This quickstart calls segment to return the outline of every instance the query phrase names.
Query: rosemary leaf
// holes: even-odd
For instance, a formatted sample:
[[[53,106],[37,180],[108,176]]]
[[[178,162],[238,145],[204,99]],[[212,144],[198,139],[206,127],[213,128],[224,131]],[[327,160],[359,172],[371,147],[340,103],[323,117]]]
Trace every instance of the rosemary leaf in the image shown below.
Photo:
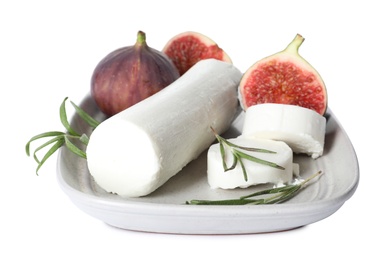
[[[70,141],[68,136],[65,136],[64,138],[66,147],[72,152],[77,155],[81,157],[82,158],[86,159],[86,153],[80,149]]]
[[[44,143],[38,147],[34,150],[33,157],[38,164],[40,163],[40,161],[37,156],[37,152],[49,145],[55,142],[57,142],[61,140],[62,138],[63,140],[63,135],[58,135],[60,136],[57,136]]]
[[[71,101],[70,102],[73,106],[75,109],[77,113],[90,127],[95,128],[101,123],[99,122],[92,117],[88,114],[82,109]]]
[[[27,143],[25,147],[25,149],[27,156],[30,156],[30,144],[34,141],[43,138],[55,136],[61,135],[65,134],[63,132],[55,131],[50,131],[52,132],[47,132],[40,134],[36,135],[30,139]]]
[[[38,165],[38,167],[36,169],[36,173],[38,176],[38,172],[41,167],[48,158],[53,154],[62,146],[64,142],[64,138],[61,138],[55,143],[45,155],[42,159]]]
[[[290,189],[290,187],[295,186],[293,185],[285,185],[287,186],[278,187],[264,190],[249,194],[250,195],[243,196],[239,198],[241,199],[245,199],[253,197],[255,197],[263,195],[271,194],[276,193],[280,193],[286,191]]]
[[[226,172],[235,169],[235,168],[239,162],[243,172],[244,181],[248,181],[248,175],[244,163],[242,159],[246,159],[251,161],[279,169],[284,170],[285,168],[275,163],[258,158],[250,155],[238,150],[238,149],[255,152],[272,153],[277,153],[266,149],[246,147],[237,145],[231,142],[217,134],[214,128],[210,127],[212,131],[219,143],[223,166],[224,172]],[[228,168],[226,161],[226,150],[224,146],[227,146],[231,152],[233,157],[233,161],[232,165]]]
[[[283,194],[282,195],[281,197],[277,198],[272,198],[271,202],[274,203],[281,203],[290,199],[297,195],[297,194],[302,188],[302,186],[300,185],[294,185],[294,187],[287,192]]]
[[[228,145],[228,146],[244,150],[249,151],[255,152],[270,153],[277,153],[275,152],[270,150],[259,148],[248,147],[242,146],[237,145],[221,137],[220,139]]]
[[[250,195],[243,196],[237,199],[219,200],[196,200],[186,201],[186,204],[191,205],[252,205],[275,204],[282,203],[292,198],[298,194],[310,181],[320,175],[323,171],[319,171],[312,175],[303,181],[299,183],[295,184],[290,184],[285,186],[274,188],[264,190],[249,194]],[[263,198],[258,198],[254,199],[254,197],[258,197],[263,195],[267,196]]]
[[[67,132],[54,131],[42,133],[31,138],[27,143],[25,147],[26,154],[30,157],[30,147],[32,142],[42,138],[53,137],[53,138],[47,141],[35,149],[33,156],[38,165],[36,172],[37,176],[39,170],[46,160],[62,146],[64,145],[72,152],[81,157],[86,159],[86,153],[75,145],[70,139],[77,139],[85,145],[88,145],[89,137],[85,134],[80,135],[71,127],[69,122],[67,118],[66,107],[66,102],[68,98],[66,97],[61,104],[59,111],[60,115],[60,119],[62,124],[65,128]],[[75,109],[77,114],[90,126],[94,128],[100,124],[95,120],[83,110],[70,101]],[[54,144],[48,151],[40,161],[37,156],[37,152],[52,144]]]
[[[242,158],[258,163],[270,166],[275,168],[284,170],[285,168],[281,166],[276,164],[276,163],[271,162],[257,158],[242,152],[238,152],[239,156]]]
[[[68,122],[66,110],[65,105],[66,101],[68,98],[66,97],[63,101],[60,107],[60,117],[62,124],[68,132],[72,135],[76,136],[80,136],[70,125],[70,123]]]
[[[235,169],[235,166],[236,168],[238,162],[241,162],[237,159],[239,158],[233,154],[233,162],[231,166],[226,168],[226,170],[224,167],[224,171],[227,172],[227,171]],[[225,159],[224,161],[223,159],[223,163],[226,165]]]
[[[300,185],[303,187],[304,186],[313,179],[322,174],[322,171],[321,170],[319,171],[313,175],[312,175],[300,183]]]
[[[220,153],[222,158],[223,166],[224,171],[227,171],[228,168],[226,162],[226,157],[224,145],[221,142],[220,145]]]
[[[240,155],[237,153],[236,152],[234,157],[236,158],[236,162],[237,160],[239,164],[240,163],[242,171],[243,171],[244,180],[247,181],[248,181],[248,178],[245,166],[241,159]]]
[[[301,187],[300,185],[290,185],[292,186],[288,186],[288,189],[281,192],[275,193],[271,192],[268,194],[275,194],[267,198],[265,198],[260,201],[259,200],[253,204],[256,204],[254,205],[265,204],[272,204],[281,203],[290,199],[294,196],[295,196],[297,192]]]
[[[80,138],[79,139],[84,145],[88,145],[89,139],[89,138],[86,134],[82,134]]]

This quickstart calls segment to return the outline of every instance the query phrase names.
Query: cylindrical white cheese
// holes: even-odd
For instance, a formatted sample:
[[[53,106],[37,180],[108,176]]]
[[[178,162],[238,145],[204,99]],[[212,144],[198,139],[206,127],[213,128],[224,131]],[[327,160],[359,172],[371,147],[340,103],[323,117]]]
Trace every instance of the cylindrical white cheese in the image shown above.
[[[209,148],[207,156],[207,170],[208,182],[211,188],[233,189],[238,187],[243,188],[258,184],[269,183],[273,183],[276,185],[280,185],[291,182],[293,178],[293,170],[294,166],[293,161],[293,152],[289,146],[284,142],[265,139],[247,138],[239,137],[237,138],[229,139],[230,142],[236,145],[254,148],[266,149],[277,153],[269,153],[255,152],[237,149],[254,157],[271,162],[283,167],[285,169],[280,169],[248,160],[243,158],[242,161],[247,173],[247,182],[244,178],[243,172],[240,163],[234,169],[225,172],[223,166],[222,158],[220,150],[220,143],[214,144]],[[231,151],[225,147],[226,155],[226,162],[229,168],[233,162],[233,157]]]
[[[265,138],[283,141],[289,145],[295,153],[304,153],[309,155],[313,158],[317,158],[323,154],[326,125],[326,118],[314,111],[300,106],[280,104],[265,103],[252,106],[248,108],[245,115],[245,119],[242,132],[242,136],[261,138]]]
[[[148,98],[101,123],[91,135],[87,149],[88,167],[97,184],[107,191],[126,197],[135,197],[144,196],[154,191],[210,146],[215,139],[214,135],[210,128],[212,126],[218,133],[222,133],[228,129],[234,117],[238,106],[237,89],[242,73],[231,64],[211,59],[201,61],[168,87]]]

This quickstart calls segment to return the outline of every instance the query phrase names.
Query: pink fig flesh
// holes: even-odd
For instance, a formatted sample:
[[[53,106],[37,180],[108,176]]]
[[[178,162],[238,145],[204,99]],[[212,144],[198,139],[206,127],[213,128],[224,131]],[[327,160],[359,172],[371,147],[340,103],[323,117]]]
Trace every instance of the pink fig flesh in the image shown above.
[[[296,105],[311,109],[322,115],[324,114],[327,108],[327,98],[326,87],[319,73],[305,60],[299,55],[298,50],[304,39],[299,33],[285,50],[263,59],[259,61],[249,68],[242,78],[239,88],[241,96],[242,106],[246,109],[251,106],[262,103],[275,103]]]
[[[177,35],[170,39],[163,49],[163,51],[173,62],[178,69],[181,75],[182,75],[199,61],[202,60],[211,58],[227,62],[232,63],[230,58],[225,51],[218,46],[213,40],[206,36],[197,32],[188,31]]]

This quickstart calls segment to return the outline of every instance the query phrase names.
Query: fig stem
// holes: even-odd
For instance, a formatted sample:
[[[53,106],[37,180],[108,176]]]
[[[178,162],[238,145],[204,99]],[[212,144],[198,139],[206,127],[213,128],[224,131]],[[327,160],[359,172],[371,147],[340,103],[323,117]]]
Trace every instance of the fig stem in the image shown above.
[[[146,34],[142,31],[138,31],[136,45],[141,46],[145,44],[146,44]]]
[[[298,53],[298,50],[301,45],[304,41],[304,37],[303,37],[299,34],[297,34],[290,44],[286,47],[285,51],[296,53]]]

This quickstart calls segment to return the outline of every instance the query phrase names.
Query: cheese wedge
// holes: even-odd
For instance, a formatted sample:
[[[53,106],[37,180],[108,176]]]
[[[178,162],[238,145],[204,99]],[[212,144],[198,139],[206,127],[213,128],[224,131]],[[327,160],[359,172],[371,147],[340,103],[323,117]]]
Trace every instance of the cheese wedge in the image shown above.
[[[162,185],[210,146],[215,139],[210,127],[214,128],[218,133],[222,133],[228,129],[236,113],[238,105],[237,92],[237,87],[242,76],[241,72],[231,64],[212,59],[199,62],[176,81],[158,93],[102,122],[92,133],[87,149],[88,167],[97,184],[107,191],[118,194],[123,197],[138,197],[148,195]]]
[[[313,110],[293,105],[265,103],[252,106],[247,109],[245,116],[245,120],[243,125],[242,136],[249,137],[270,139],[282,141],[286,142],[292,149],[296,153],[303,153],[308,155],[315,159],[319,157],[323,154],[326,125],[326,119],[322,116]]]
[[[248,160],[246,159],[242,159],[244,165],[247,173],[247,182],[244,178],[243,172],[240,163],[232,170],[224,171],[222,158],[220,150],[220,143],[214,144],[209,148],[207,156],[207,171],[208,182],[211,188],[233,189],[238,187],[243,188],[258,184],[268,183],[272,183],[276,185],[282,185],[291,182],[293,178],[293,172],[294,168],[293,159],[293,152],[289,146],[284,142],[264,139],[239,137],[237,138],[229,139],[230,142],[237,145],[253,148],[261,148],[276,152],[277,153],[267,153],[247,151],[241,149],[237,149],[254,157],[275,163],[285,168],[284,169],[280,169]],[[226,155],[226,162],[228,167],[232,166],[233,160],[232,152],[225,147]]]

